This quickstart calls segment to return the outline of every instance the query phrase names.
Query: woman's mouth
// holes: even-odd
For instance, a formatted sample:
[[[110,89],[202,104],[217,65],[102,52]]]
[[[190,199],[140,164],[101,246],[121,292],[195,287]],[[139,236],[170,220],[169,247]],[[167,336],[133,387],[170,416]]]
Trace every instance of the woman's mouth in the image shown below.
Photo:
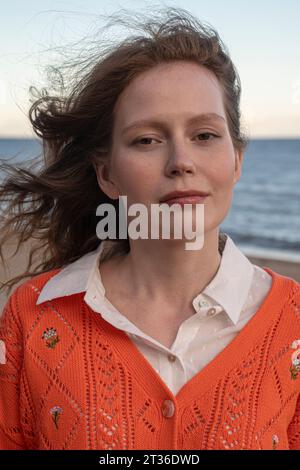
[[[185,204],[196,204],[203,203],[208,196],[200,196],[196,195],[194,196],[187,196],[169,199],[165,201],[161,202],[161,204],[164,203],[170,205],[175,204],[175,203],[180,205],[182,206]]]

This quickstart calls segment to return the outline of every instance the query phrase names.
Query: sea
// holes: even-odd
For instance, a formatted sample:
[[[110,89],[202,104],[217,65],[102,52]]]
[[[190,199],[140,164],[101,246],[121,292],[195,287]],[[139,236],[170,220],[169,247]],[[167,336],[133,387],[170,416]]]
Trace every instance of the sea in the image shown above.
[[[245,152],[241,177],[234,187],[233,203],[229,212],[220,227],[221,231],[226,232],[243,251],[246,255],[294,261],[300,262],[300,139],[252,139]],[[23,167],[29,160],[42,152],[42,145],[40,139],[0,139],[0,160],[4,161],[12,158],[15,164],[21,162]]]

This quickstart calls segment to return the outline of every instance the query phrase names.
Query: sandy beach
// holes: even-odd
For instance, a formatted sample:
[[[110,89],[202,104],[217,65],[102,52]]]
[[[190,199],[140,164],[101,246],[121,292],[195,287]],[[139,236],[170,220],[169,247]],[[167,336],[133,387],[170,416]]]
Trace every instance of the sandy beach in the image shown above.
[[[296,261],[279,259],[272,259],[262,256],[260,252],[259,256],[250,255],[244,252],[247,257],[252,263],[262,267],[268,267],[274,271],[286,276],[290,277],[300,282],[300,262]],[[21,274],[27,267],[29,247],[32,246],[32,242],[28,241],[23,245],[18,254],[10,259],[7,259],[8,269],[4,269],[4,266],[0,262],[0,281],[3,282],[12,277]],[[15,243],[11,242],[10,244],[7,244],[5,249],[3,250],[5,254],[5,259],[13,254],[15,249]],[[0,316],[2,312],[3,307],[7,300],[8,295],[2,292],[0,294]],[[25,278],[13,287],[12,293],[18,285],[30,278]]]

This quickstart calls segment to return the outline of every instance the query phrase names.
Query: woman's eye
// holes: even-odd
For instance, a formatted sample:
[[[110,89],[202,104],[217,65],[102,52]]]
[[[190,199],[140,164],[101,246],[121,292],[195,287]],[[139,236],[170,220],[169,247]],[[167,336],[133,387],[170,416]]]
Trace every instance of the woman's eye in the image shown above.
[[[206,137],[203,139],[199,139],[202,141],[207,141],[212,140],[214,139],[209,139],[210,135],[211,136],[215,138],[218,138],[218,136],[212,133],[207,132],[198,134],[197,133],[197,137],[202,136]],[[209,138],[206,138],[207,137]]]
[[[150,143],[151,145],[151,141],[155,141],[155,139],[150,137],[145,137],[138,139],[133,142],[133,144],[137,144],[148,145]]]

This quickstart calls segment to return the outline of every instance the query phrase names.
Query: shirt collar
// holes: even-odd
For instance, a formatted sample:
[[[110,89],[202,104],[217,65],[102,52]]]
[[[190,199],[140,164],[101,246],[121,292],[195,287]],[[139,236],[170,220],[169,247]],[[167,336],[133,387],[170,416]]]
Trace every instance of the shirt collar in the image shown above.
[[[226,239],[219,268],[215,276],[202,292],[193,299],[193,304],[196,310],[201,298],[204,294],[220,305],[235,325],[237,323],[242,309],[247,299],[254,273],[254,268],[252,264],[248,259],[235,244],[231,238],[226,234]],[[103,297],[105,294],[105,290],[101,280],[101,276],[98,267],[99,260],[104,258],[108,252],[114,253],[119,242],[113,242],[110,240],[103,240],[95,250],[86,254],[74,262],[69,264],[55,275],[45,284],[40,293],[36,303],[38,305],[45,301],[64,296],[68,296],[87,291],[92,283],[97,290],[97,294]]]

